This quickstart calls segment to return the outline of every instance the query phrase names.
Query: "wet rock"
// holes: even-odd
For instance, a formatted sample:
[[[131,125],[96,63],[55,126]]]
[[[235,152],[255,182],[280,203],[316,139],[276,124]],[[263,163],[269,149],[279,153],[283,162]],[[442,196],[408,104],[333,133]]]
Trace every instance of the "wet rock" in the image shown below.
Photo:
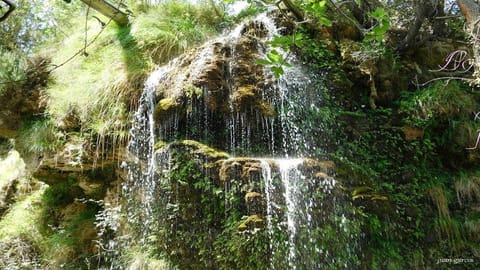
[[[263,213],[265,208],[266,207],[264,198],[263,198],[262,194],[261,194],[257,192],[249,192],[245,194],[245,201],[248,211],[249,214],[256,214]]]

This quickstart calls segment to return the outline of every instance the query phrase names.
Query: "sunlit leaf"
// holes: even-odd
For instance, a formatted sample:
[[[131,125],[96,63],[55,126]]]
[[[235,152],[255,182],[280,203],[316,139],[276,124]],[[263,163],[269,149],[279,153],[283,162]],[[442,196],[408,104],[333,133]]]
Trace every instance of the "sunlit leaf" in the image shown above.
[[[281,63],[283,60],[283,56],[276,51],[277,50],[272,50],[271,52],[267,54],[267,58],[273,63]]]
[[[280,66],[273,66],[272,65],[271,70],[274,74],[275,78],[279,78],[280,76],[284,74],[284,71],[282,67]]]
[[[269,65],[273,63],[271,62],[270,61],[265,59],[262,59],[258,58],[260,59],[256,59],[256,64],[263,65]]]

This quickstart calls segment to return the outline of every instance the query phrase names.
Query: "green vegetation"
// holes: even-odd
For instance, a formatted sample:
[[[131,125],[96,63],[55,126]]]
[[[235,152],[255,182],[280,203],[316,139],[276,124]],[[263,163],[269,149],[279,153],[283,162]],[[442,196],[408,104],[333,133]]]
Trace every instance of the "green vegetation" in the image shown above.
[[[132,26],[131,34],[137,41],[139,49],[144,53],[145,57],[157,64],[163,63],[169,60],[190,48],[204,41],[209,37],[218,33],[223,18],[223,14],[217,14],[218,10],[208,5],[194,5],[181,1],[166,1],[142,14],[136,18]]]
[[[26,67],[26,63],[24,58],[20,55],[16,53],[5,50],[0,47],[0,57],[2,60],[0,63],[0,82],[2,82],[0,85],[0,96],[4,92],[10,87],[20,84],[26,77],[25,71]]]
[[[59,131],[57,127],[48,119],[39,118],[41,119],[32,120],[24,123],[19,133],[18,139],[19,145],[19,149],[23,150],[23,154],[32,153],[36,154],[49,153],[55,153],[63,144],[65,139],[63,133]]]
[[[67,171],[68,164],[41,180],[55,182],[48,187],[28,177],[25,167],[38,167],[38,160],[56,155],[68,143],[97,154],[85,153],[85,161],[95,163],[113,152],[122,154],[129,139],[130,123],[146,78],[152,70],[225,30],[235,22],[264,10],[271,4],[283,9],[276,20],[283,28],[266,46],[254,42],[267,56],[255,62],[270,68],[277,79],[296,61],[289,57],[295,55],[312,75],[312,83],[289,97],[286,116],[297,125],[295,132],[307,138],[295,153],[317,159],[330,159],[336,162],[336,179],[345,193],[334,199],[349,203],[340,206],[306,179],[299,184],[306,195],[324,202],[311,216],[315,229],[299,228],[296,237],[302,252],[311,252],[318,265],[305,265],[309,269],[321,268],[340,269],[345,267],[367,269],[411,269],[438,268],[435,264],[441,258],[477,258],[480,253],[480,181],[478,140],[480,97],[474,84],[478,78],[478,70],[460,70],[473,60],[455,59],[440,73],[430,73],[431,67],[443,63],[444,51],[459,50],[470,53],[457,6],[450,7],[453,1],[322,1],[305,0],[249,1],[251,6],[235,17],[229,17],[220,1],[200,1],[199,5],[178,0],[156,1],[111,1],[116,5],[127,2],[133,13],[130,26],[119,27],[90,9],[85,17],[86,6],[80,1],[19,1],[15,14],[0,24],[0,96],[5,103],[0,116],[17,124],[3,128],[1,142],[12,140],[16,149],[31,160],[27,166],[13,150],[0,163],[0,191],[13,194],[3,202],[0,217],[0,269],[38,268],[91,269],[110,262],[105,258],[97,259],[98,216],[104,198],[135,201],[129,210],[141,208],[142,191],[120,195],[122,175],[118,163],[97,170]],[[289,241],[284,224],[268,233],[263,213],[250,213],[245,192],[261,191],[258,168],[239,168],[233,180],[215,173],[229,154],[191,140],[168,143],[159,140],[154,147],[171,150],[168,166],[156,171],[155,192],[150,195],[160,200],[149,213],[155,216],[145,241],[112,255],[120,267],[131,269],[265,269],[285,269],[284,260],[290,253],[286,245],[269,245]],[[170,98],[157,99],[155,119],[167,121],[175,109],[184,110],[190,118],[178,120],[185,126],[172,137],[202,136],[212,145],[225,147],[229,132],[222,121],[231,116],[227,108],[212,115],[203,99],[219,89],[201,89],[192,85],[185,95],[187,105]],[[241,110],[252,113],[252,117],[239,117],[239,129],[255,122],[247,133],[268,130],[252,143],[251,151],[236,151],[246,155],[268,153],[270,136],[281,139],[283,123],[270,124],[269,120],[277,116],[275,104],[269,100],[277,89],[269,88],[256,101],[257,81],[264,78],[254,73],[247,84],[239,86],[237,94],[250,98]],[[127,240],[144,237],[145,216],[135,212],[119,231],[107,231],[103,237],[124,233]],[[344,248],[354,235],[364,235],[351,251]],[[221,57],[230,58],[236,48],[224,46]],[[197,115],[208,114],[209,124],[192,121]],[[264,107],[263,115],[255,115],[252,104]],[[226,81],[228,85],[212,84],[228,92],[233,81]],[[227,74],[234,71],[226,64],[217,74]],[[460,266],[467,269],[478,269],[476,262]],[[91,180],[86,188],[79,185],[86,177]],[[318,252],[318,248],[331,251],[330,257]],[[273,175],[274,182],[280,182],[278,172]],[[291,142],[276,140],[283,147]],[[239,139],[248,136],[236,130]],[[250,159],[236,159],[239,165]],[[219,109],[222,95],[214,106]],[[446,270],[451,264],[438,265]],[[424,56],[431,50],[433,57]]]

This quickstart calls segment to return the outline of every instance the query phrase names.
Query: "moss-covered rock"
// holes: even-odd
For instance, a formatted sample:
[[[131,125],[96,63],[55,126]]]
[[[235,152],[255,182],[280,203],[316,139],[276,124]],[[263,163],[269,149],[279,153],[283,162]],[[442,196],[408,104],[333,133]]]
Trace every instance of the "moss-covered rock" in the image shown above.
[[[154,117],[155,121],[161,122],[167,119],[165,119],[165,118],[172,114],[177,110],[179,106],[176,101],[172,98],[164,98],[158,102],[154,110]]]

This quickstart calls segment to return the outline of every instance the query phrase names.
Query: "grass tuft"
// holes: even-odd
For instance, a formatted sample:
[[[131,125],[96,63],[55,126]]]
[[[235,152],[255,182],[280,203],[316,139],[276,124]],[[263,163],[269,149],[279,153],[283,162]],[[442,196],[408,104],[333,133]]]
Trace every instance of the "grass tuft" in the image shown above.
[[[461,206],[463,203],[470,202],[475,200],[480,202],[480,175],[479,171],[474,173],[462,173],[459,178],[455,182],[455,188],[458,202]]]
[[[439,239],[445,239],[451,246],[453,250],[459,250],[462,244],[462,237],[460,231],[460,226],[455,220],[451,218],[450,211],[448,205],[448,199],[445,193],[444,188],[440,185],[431,187],[428,191],[429,195],[437,209],[438,215],[435,221],[434,226],[436,230],[439,234]]]
[[[205,5],[193,5],[187,2],[171,0],[165,2],[137,17],[133,23],[132,28],[132,34],[138,42],[138,46],[143,52],[147,58],[156,63],[163,63],[182,53],[188,49],[204,41],[211,36],[217,33],[218,27],[221,23],[223,19],[222,15],[216,13],[214,8],[210,8]]]

